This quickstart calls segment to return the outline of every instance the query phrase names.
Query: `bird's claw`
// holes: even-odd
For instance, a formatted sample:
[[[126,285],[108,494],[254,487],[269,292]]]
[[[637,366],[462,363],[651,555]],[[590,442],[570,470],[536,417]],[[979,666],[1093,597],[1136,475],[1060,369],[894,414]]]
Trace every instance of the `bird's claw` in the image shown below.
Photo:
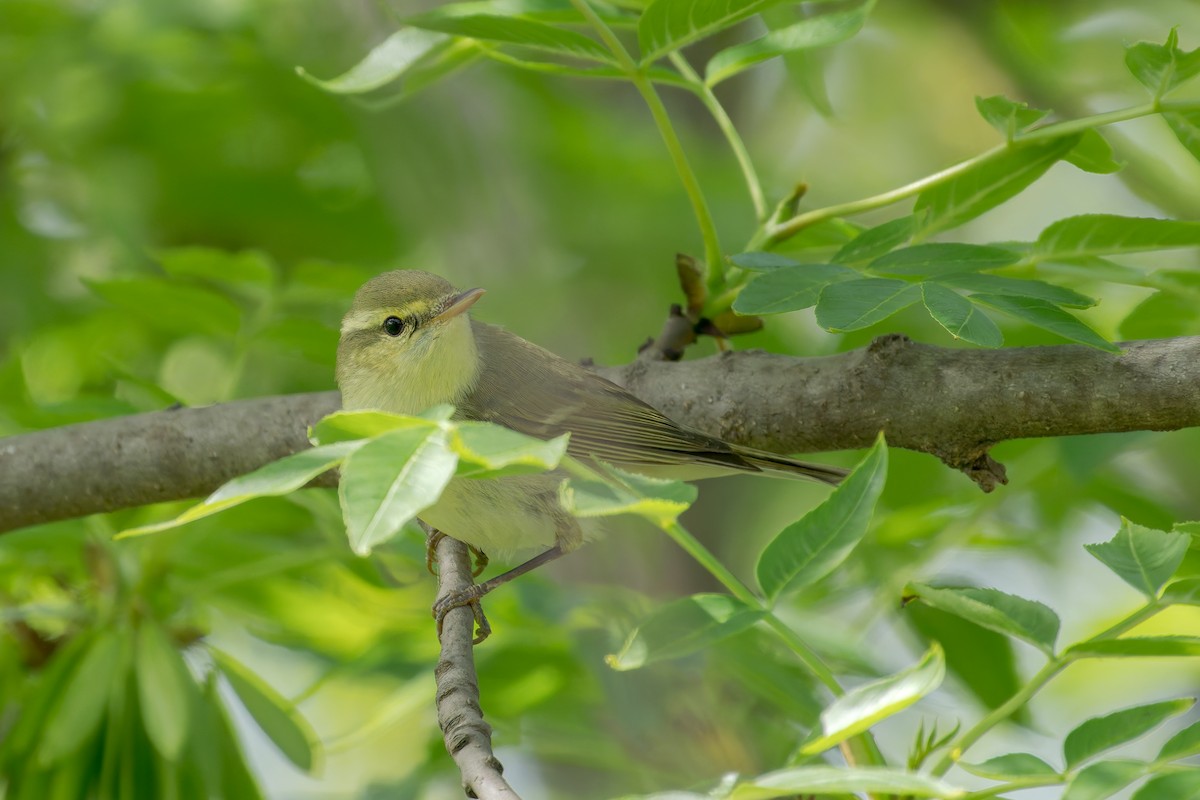
[[[465,589],[451,592],[438,599],[433,606],[432,615],[436,621],[438,638],[440,640],[446,615],[452,610],[462,607],[470,607],[474,617],[475,635],[472,642],[475,646],[481,643],[491,634],[491,627],[484,613],[480,599],[483,593],[478,585],[473,585]]]
[[[438,543],[447,535],[434,529],[427,537],[426,546],[426,569],[432,575],[438,574],[435,567],[436,559],[436,550]],[[489,558],[485,552],[475,546],[467,545],[474,558],[474,564],[471,577],[477,577],[485,570],[489,563]]]

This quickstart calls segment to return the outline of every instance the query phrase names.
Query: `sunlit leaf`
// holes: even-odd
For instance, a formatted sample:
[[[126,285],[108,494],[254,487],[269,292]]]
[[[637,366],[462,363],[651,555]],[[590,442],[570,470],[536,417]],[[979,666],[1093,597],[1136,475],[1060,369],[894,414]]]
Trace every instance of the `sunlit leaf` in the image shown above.
[[[316,423],[310,430],[310,439],[321,445],[375,437],[387,432],[404,428],[432,429],[437,426],[433,423],[448,421],[455,411],[451,405],[438,405],[418,415],[402,415],[373,410],[338,411],[328,415]]]
[[[1084,171],[1097,174],[1110,174],[1119,171],[1122,167],[1122,163],[1116,161],[1112,147],[1104,137],[1095,129],[1088,129],[1081,134],[1078,144],[1064,156],[1064,160]]]
[[[835,700],[820,714],[820,730],[814,732],[814,738],[803,745],[801,752],[807,755],[816,755],[867,729],[906,708],[940,687],[945,675],[945,661],[940,645],[934,643],[919,663],[905,670],[854,688]]]
[[[970,300],[1000,310],[1036,327],[1044,329],[1069,340],[1085,344],[1112,353],[1121,353],[1120,348],[1106,340],[1085,324],[1061,308],[1047,301],[1034,298],[986,294],[972,294]]]
[[[1195,704],[1195,698],[1183,698],[1124,709],[1085,721],[1070,732],[1064,742],[1063,749],[1066,766],[1071,769],[1105,751],[1135,739],[1152,730],[1169,718],[1185,712]]]
[[[1200,73],[1200,49],[1185,52],[1179,48],[1177,30],[1172,28],[1164,45],[1142,42],[1126,47],[1125,62],[1130,71],[1139,82],[1153,93],[1155,98],[1159,98]]]
[[[1165,112],[1161,115],[1165,121],[1184,147],[1198,160],[1200,160],[1200,109],[1180,112]]]
[[[519,45],[549,51],[566,56],[612,63],[612,56],[606,48],[594,39],[570,29],[558,27],[522,17],[474,13],[461,13],[452,6],[446,6],[408,19],[406,23],[414,27],[458,36]]]
[[[975,101],[976,107],[982,117],[994,128],[1004,135],[1008,141],[1012,141],[1016,134],[1026,130],[1045,117],[1050,112],[1029,107],[1027,103],[1010,100],[1000,94],[986,98],[976,97]]]
[[[1200,637],[1190,636],[1143,636],[1087,641],[1073,645],[1066,651],[1069,655],[1079,657],[1161,657],[1194,656],[1200,655]]]
[[[955,338],[988,347],[999,347],[1003,342],[1003,335],[994,322],[968,300],[953,290],[936,283],[923,283],[921,287],[923,301],[932,318]]]
[[[1039,778],[1052,779],[1058,777],[1059,773],[1055,769],[1038,757],[1027,753],[1011,753],[990,759],[977,765],[958,761],[958,766],[977,776],[999,781],[1011,781],[1023,778]]]
[[[756,566],[756,577],[765,594],[774,599],[785,593],[810,585],[825,576],[843,562],[865,534],[886,478],[888,461],[886,444],[881,435],[875,444],[842,483],[818,506],[779,533],[763,550]]]
[[[832,332],[847,332],[869,327],[889,317],[920,299],[920,286],[901,280],[881,278],[863,278],[826,285],[817,299],[816,316],[818,324]]]
[[[368,441],[349,454],[343,462],[339,496],[351,547],[360,555],[367,555],[373,547],[393,537],[421,511],[436,503],[456,469],[458,456],[449,446],[447,432],[439,426],[399,428]]]
[[[1148,597],[1153,598],[1179,567],[1191,543],[1191,538],[1185,534],[1154,530],[1123,519],[1118,533],[1108,542],[1084,545],[1088,551],[1125,581]]]
[[[459,476],[482,478],[544,471],[556,467],[566,452],[570,434],[565,434],[547,441],[528,436],[495,424],[474,422],[463,422],[456,426],[450,440],[450,448],[459,455]]]
[[[343,74],[334,78],[323,80],[314,77],[298,66],[297,72],[307,80],[325,90],[337,94],[355,94],[373,91],[404,76],[413,66],[432,53],[446,49],[454,44],[446,34],[412,27],[405,27],[393,33],[368,53],[359,63]]]
[[[1071,780],[1062,796],[1062,800],[1104,800],[1127,786],[1146,773],[1146,764],[1131,760],[1110,760],[1096,763],[1088,766],[1079,771]]]
[[[1067,136],[1046,141],[1013,146],[981,162],[946,182],[922,192],[915,203],[914,211],[919,221],[919,231],[926,235],[957,227],[1014,197],[1039,178],[1056,162],[1065,156],[1078,142],[1078,136]]]
[[[697,495],[696,487],[686,483],[652,478],[625,472],[607,465],[604,470],[609,480],[589,480],[574,478],[560,486],[560,503],[575,516],[584,518],[631,514],[643,517],[660,527],[671,525],[694,501]]]
[[[1018,253],[997,247],[959,243],[931,243],[915,245],[890,252],[868,264],[867,271],[880,275],[930,277],[966,272],[976,272],[1015,264],[1020,258]]]
[[[158,624],[151,620],[146,620],[139,627],[137,633],[135,667],[142,716],[149,739],[166,760],[178,761],[188,735],[191,713],[191,695],[195,691],[194,684],[179,651],[174,647]]]
[[[258,497],[283,495],[301,488],[317,477],[340,463],[363,443],[356,441],[345,441],[301,451],[268,464],[254,471],[233,479],[220,487],[204,501],[188,509],[174,519],[121,531],[115,538],[120,539],[156,533],[177,527],[214,514]]]
[[[904,588],[905,599],[916,598],[932,606],[961,617],[990,630],[1020,639],[1034,645],[1048,654],[1053,653],[1060,625],[1059,617],[1044,604],[992,589],[971,587],[951,588],[938,588],[919,583],[910,583]]]
[[[805,49],[832,45],[850,38],[861,29],[874,4],[874,0],[869,0],[854,8],[823,14],[803,19],[793,24],[771,31],[764,36],[747,43],[733,46],[720,51],[709,60],[705,70],[705,83],[712,86],[760,62],[788,53]]]
[[[1130,800],[1194,800],[1200,796],[1200,768],[1190,768],[1180,771],[1155,775],[1138,789],[1132,796]]]
[[[319,739],[307,721],[294,706],[257,675],[226,653],[210,646],[210,653],[242,704],[261,729],[288,760],[300,769],[311,774],[317,774],[320,770],[322,752]]]
[[[1200,754],[1200,722],[1195,722],[1172,736],[1162,747],[1157,757],[1157,761],[1172,761]]]
[[[1092,214],[1072,217],[1056,221],[1041,232],[1035,245],[1035,255],[1041,259],[1072,259],[1090,256],[1111,255],[1187,247],[1200,246],[1200,222],[1149,218],[1126,217],[1106,214]]]
[[[716,594],[698,594],[669,603],[657,609],[631,632],[620,652],[607,658],[606,662],[616,670],[629,670],[639,668],[655,661],[681,657],[706,648],[718,641],[748,628],[764,617],[766,612],[749,606],[731,596]]]
[[[1200,577],[1193,577],[1177,580],[1167,585],[1162,596],[1162,601],[1167,604],[1178,604],[1200,606]]]
[[[816,303],[823,288],[834,282],[854,280],[860,276],[857,272],[846,267],[833,264],[804,264],[794,267],[784,266],[756,277],[740,291],[733,304],[733,309],[741,314],[769,314],[789,312],[809,307]]]
[[[782,0],[653,0],[641,15],[638,26],[638,38],[642,54],[641,63],[645,65],[673,51],[686,46],[713,33],[727,28]]]
[[[966,794],[963,790],[935,778],[894,769],[869,767],[799,766],[780,770],[762,775],[737,784],[725,800],[769,800],[773,798],[790,798],[798,796],[865,793],[884,796],[935,798],[957,798]]]

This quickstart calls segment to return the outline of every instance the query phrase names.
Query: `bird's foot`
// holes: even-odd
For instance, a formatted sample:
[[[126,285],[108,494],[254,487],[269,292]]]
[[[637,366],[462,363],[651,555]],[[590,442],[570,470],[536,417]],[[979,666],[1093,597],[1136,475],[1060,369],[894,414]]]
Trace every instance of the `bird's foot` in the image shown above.
[[[432,575],[436,575],[436,546],[447,535],[434,529],[427,535],[426,548],[426,563],[427,571]],[[476,578],[486,569],[490,560],[486,553],[479,548],[469,545],[467,546],[473,555],[474,564],[471,577]]]
[[[480,599],[486,592],[483,584],[476,584],[464,589],[451,592],[438,599],[432,607],[432,613],[437,625],[437,634],[440,640],[446,615],[452,610],[462,607],[470,607],[474,616],[475,634],[472,643],[477,645],[484,641],[491,633],[491,627],[484,613]]]

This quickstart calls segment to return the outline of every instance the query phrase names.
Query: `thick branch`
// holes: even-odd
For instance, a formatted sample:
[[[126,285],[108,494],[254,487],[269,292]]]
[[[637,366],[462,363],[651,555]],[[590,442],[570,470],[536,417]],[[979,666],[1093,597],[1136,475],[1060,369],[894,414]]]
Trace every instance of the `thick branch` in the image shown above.
[[[503,767],[493,754],[491,743],[491,727],[484,721],[479,699],[479,692],[473,656],[474,617],[469,607],[458,607],[447,613],[442,628],[440,657],[435,668],[437,714],[445,745],[460,771],[463,787],[468,797],[484,800],[521,800],[502,776]],[[468,548],[462,542],[443,536],[436,544],[438,571],[438,598],[468,588],[472,583],[472,572]]]
[[[974,477],[986,490],[1002,478],[1002,469],[986,455],[991,444],[1009,439],[1137,430],[1169,430],[1200,425],[1200,337],[1132,342],[1119,357],[1078,345],[987,350],[939,348],[890,335],[854,351],[821,358],[796,358],[757,352],[730,352],[706,359],[676,362],[642,360],[598,371],[680,421],[731,441],[786,453],[866,447],[882,429],[892,445],[933,454]],[[0,530],[153,502],[205,495],[227,479],[306,446],[305,427],[338,406],[335,392],[249,400],[206,408],[172,410],[60,428],[0,440]]]

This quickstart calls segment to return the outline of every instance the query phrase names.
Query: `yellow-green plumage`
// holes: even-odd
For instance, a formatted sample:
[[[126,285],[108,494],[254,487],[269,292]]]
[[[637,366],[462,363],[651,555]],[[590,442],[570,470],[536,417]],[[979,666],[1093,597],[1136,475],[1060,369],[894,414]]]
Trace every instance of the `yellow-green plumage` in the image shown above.
[[[677,424],[625,390],[583,368],[498,327],[470,320],[464,310],[478,298],[479,290],[459,294],[446,280],[428,273],[402,270],[383,274],[362,286],[343,322],[338,352],[337,375],[345,409],[374,409],[411,414],[442,402],[455,405],[461,418],[494,422],[542,439],[570,432],[569,454],[580,459],[597,458],[634,472],[688,480],[738,472],[763,472],[835,483],[844,475],[842,471],[728,443]],[[542,550],[558,544],[565,553],[596,533],[562,510],[557,501],[558,473],[485,480],[453,479],[437,504],[421,514],[425,522],[449,535],[492,554],[505,555]],[[403,330],[396,336],[384,329],[390,317],[401,321]]]

